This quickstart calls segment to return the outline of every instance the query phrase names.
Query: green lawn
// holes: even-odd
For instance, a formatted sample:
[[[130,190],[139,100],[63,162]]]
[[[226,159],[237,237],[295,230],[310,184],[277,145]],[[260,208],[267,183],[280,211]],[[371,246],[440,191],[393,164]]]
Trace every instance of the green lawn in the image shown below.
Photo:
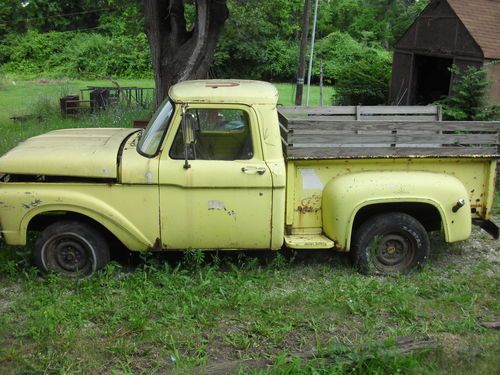
[[[500,340],[499,332],[482,327],[481,322],[494,320],[500,313],[498,262],[498,246],[483,234],[475,231],[471,244],[444,247],[435,242],[431,262],[422,272],[399,278],[369,277],[357,274],[344,256],[307,251],[284,255],[225,254],[208,256],[193,251],[184,256],[150,256],[131,269],[114,263],[92,278],[80,281],[65,280],[54,275],[42,280],[32,268],[28,249],[0,249],[0,365],[3,373],[43,373],[166,374],[219,373],[298,374],[460,374],[491,374],[497,371]],[[430,348],[403,355],[397,349],[396,340],[408,336],[434,343]]]
[[[0,125],[11,122],[8,117],[15,115],[33,114],[33,110],[39,109],[36,107],[48,100],[56,106],[60,97],[67,94],[80,94],[80,89],[84,89],[88,86],[114,86],[111,82],[106,80],[86,81],[67,81],[63,80],[57,81],[48,81],[46,84],[41,81],[17,81],[10,79],[4,81],[0,90]],[[154,82],[151,80],[119,80],[120,86],[154,87]]]
[[[134,256],[116,248],[115,261],[92,278],[79,281],[68,280],[52,275],[42,279],[33,267],[30,253],[33,239],[26,248],[0,247],[0,374],[75,373],[130,374],[217,374],[221,373],[260,374],[490,374],[498,372],[500,337],[498,332],[481,325],[500,316],[499,244],[475,228],[472,239],[445,247],[439,235],[432,238],[433,250],[429,264],[420,272],[404,277],[369,277],[355,273],[347,256],[318,251],[205,254],[193,250],[183,254]],[[60,127],[103,126],[129,126],[133,119],[146,115],[145,111],[116,109],[100,115],[66,120],[54,114],[43,122],[12,123],[7,117],[45,104],[41,97],[48,97],[53,103],[61,93],[68,93],[95,82],[74,82],[53,85],[18,82],[0,91],[0,154],[29,136]],[[407,354],[398,350],[397,341],[404,337],[411,337],[433,345]],[[291,85],[278,85],[283,103],[289,104],[293,96]],[[148,85],[151,81],[121,81],[122,85]],[[494,215],[500,216],[499,193]],[[49,115],[55,111],[49,104],[45,110]]]
[[[149,117],[149,111],[134,108],[130,109],[120,108],[116,109],[111,113],[105,113],[98,116],[87,116],[79,119],[65,118],[59,117],[58,101],[61,96],[69,94],[80,94],[80,90],[92,86],[112,86],[112,82],[103,80],[97,81],[51,81],[44,83],[36,82],[5,80],[0,87],[0,156],[24,139],[55,129],[78,127],[97,127],[101,126],[124,127],[130,127],[134,119],[140,119]],[[280,94],[279,104],[290,105],[294,102],[295,88],[293,84],[276,84]],[[153,80],[119,80],[120,86],[154,87]],[[32,114],[45,116],[45,121],[14,122],[10,117],[21,115],[34,115]],[[310,105],[319,105],[319,87],[315,86],[311,88]],[[325,104],[331,100],[332,88],[325,88]]]
[[[86,86],[114,86],[111,82],[106,80],[90,81],[50,81],[47,83],[23,81],[16,81],[8,78],[0,87],[0,125],[10,122],[9,117],[16,115],[32,114],[35,107],[49,98],[56,105],[58,98],[69,93],[80,94],[80,89],[88,88]],[[295,98],[295,85],[284,83],[276,84],[280,94],[280,98],[279,103],[285,105],[293,105]],[[145,79],[139,80],[130,80],[119,80],[119,84],[124,87],[128,86],[149,87],[154,87],[154,81]],[[310,106],[318,106],[320,101],[319,96],[319,86],[312,86],[310,96]],[[333,90],[330,86],[324,89],[324,104],[328,105],[331,101]],[[304,89],[304,103],[305,105],[307,88]]]

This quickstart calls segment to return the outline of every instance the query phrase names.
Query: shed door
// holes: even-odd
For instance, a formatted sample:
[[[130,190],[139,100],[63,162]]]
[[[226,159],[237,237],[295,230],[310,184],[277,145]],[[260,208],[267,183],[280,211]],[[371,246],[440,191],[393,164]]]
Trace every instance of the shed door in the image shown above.
[[[415,55],[414,70],[415,78],[415,102],[411,104],[422,105],[426,105],[434,102],[449,94],[450,88],[451,74],[450,69],[454,59],[420,55]]]

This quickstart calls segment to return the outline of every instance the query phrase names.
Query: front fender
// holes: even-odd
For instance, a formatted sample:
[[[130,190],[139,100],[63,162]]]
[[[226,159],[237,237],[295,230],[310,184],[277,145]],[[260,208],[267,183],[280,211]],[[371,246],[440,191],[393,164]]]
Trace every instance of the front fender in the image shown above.
[[[7,243],[13,245],[26,245],[26,235],[29,224],[33,218],[41,214],[55,212],[69,212],[81,214],[101,224],[113,234],[131,250],[145,250],[153,245],[155,236],[159,229],[157,209],[156,204],[156,211],[151,212],[151,223],[146,222],[147,218],[142,218],[137,209],[134,215],[130,205],[130,192],[104,185],[90,187],[74,186],[32,184],[5,184],[0,191],[1,204],[0,209],[0,220],[5,238]],[[143,202],[146,207],[155,207],[155,202],[146,202],[145,198]],[[156,227],[156,231],[148,229]]]
[[[326,235],[335,241],[338,248],[345,250],[350,250],[353,223],[357,213],[363,208],[374,204],[395,203],[422,203],[434,206],[441,215],[446,242],[454,242],[466,239],[470,236],[471,228],[471,221],[469,197],[466,189],[460,180],[450,175],[436,173],[422,172],[374,171],[349,174],[332,179],[325,187],[323,194],[323,230]],[[451,210],[460,199],[464,199],[465,205],[455,213]]]

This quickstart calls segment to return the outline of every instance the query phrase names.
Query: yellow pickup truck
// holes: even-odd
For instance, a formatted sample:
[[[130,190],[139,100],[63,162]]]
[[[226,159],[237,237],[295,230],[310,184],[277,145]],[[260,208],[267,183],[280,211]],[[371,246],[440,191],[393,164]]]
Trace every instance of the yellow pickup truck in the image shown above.
[[[498,238],[498,227],[490,220],[494,194],[500,123],[482,123],[394,121],[334,121],[328,116],[284,116],[277,111],[278,93],[274,86],[265,82],[208,80],[183,82],[174,86],[146,129],[77,129],[53,131],[27,140],[0,158],[0,215],[1,237],[9,245],[25,245],[28,231],[40,231],[34,250],[35,263],[43,271],[54,271],[76,277],[88,276],[109,262],[109,244],[117,239],[132,251],[163,251],[185,249],[279,249],[285,246],[296,249],[333,249],[353,252],[356,266],[363,272],[386,274],[405,273],[425,262],[431,252],[428,231],[442,230],[447,243],[469,238],[472,220]]]

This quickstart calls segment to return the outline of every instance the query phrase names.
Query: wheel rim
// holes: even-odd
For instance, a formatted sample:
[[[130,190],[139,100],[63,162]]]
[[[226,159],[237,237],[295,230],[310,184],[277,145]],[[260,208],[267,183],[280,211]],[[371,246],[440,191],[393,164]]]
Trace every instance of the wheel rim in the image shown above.
[[[61,233],[53,236],[46,241],[42,249],[42,258],[44,261],[46,269],[58,271],[68,275],[86,275],[95,269],[95,263],[93,247],[86,239],[79,235],[74,233]]]
[[[386,272],[399,272],[405,270],[413,262],[415,255],[416,244],[412,237],[409,236],[404,233],[388,233],[379,237],[378,242],[375,247],[374,262],[376,267]]]

